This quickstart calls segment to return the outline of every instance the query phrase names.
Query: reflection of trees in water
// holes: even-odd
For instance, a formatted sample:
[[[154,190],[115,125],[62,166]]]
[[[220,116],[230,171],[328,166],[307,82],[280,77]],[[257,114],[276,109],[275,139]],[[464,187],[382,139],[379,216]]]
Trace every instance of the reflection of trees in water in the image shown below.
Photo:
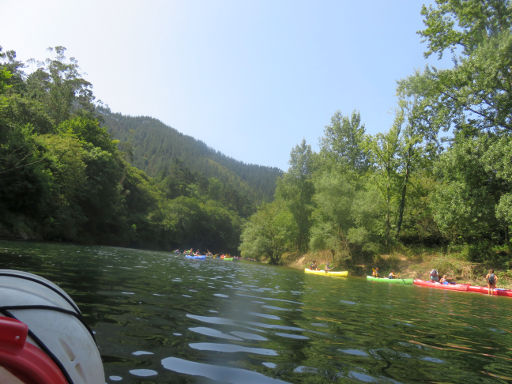
[[[229,299],[224,301],[221,312],[223,316],[232,320],[240,327],[235,330],[266,338],[262,340],[250,340],[251,336],[235,343],[240,345],[274,351],[277,356],[269,356],[254,354],[240,354],[231,357],[239,366],[264,373],[270,371],[266,367],[278,366],[292,368],[307,358],[305,351],[310,340],[303,337],[303,326],[306,322],[303,316],[302,308],[303,276],[293,271],[280,268],[244,263],[242,267],[237,269],[235,273],[229,276],[231,283]],[[213,356],[215,362],[221,362],[225,355]]]
[[[14,242],[1,242],[0,256],[3,268],[15,269],[33,273],[46,278],[58,285],[70,295],[80,308],[88,324],[93,326],[98,319],[96,315],[102,313],[100,306],[110,306],[110,298],[99,293],[107,284],[105,280],[106,266],[121,256],[121,250],[116,248],[102,247],[91,247],[52,243]],[[119,283],[123,280],[119,276]]]

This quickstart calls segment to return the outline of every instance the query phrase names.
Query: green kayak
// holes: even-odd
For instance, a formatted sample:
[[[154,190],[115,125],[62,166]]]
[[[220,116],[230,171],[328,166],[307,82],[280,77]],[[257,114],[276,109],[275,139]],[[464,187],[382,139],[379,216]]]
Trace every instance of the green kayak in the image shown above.
[[[392,279],[381,277],[366,276],[367,280],[373,281],[376,282],[381,282],[399,284],[413,284],[413,278],[405,278],[407,279],[398,278]]]

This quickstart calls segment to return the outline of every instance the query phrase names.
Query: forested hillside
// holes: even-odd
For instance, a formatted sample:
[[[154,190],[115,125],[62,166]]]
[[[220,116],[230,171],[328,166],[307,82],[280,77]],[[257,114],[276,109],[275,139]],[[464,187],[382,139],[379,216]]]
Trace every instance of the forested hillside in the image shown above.
[[[65,48],[56,46],[51,57],[37,65],[37,69],[29,73],[25,72],[26,64],[17,60],[15,51],[0,51],[0,237],[81,242],[164,249],[191,248],[237,253],[242,223],[255,209],[259,203],[272,195],[280,170],[242,164],[226,157],[150,118],[127,118],[97,107],[90,83],[82,77],[76,60],[65,57]],[[114,140],[107,131],[110,123],[112,132],[124,141]]]
[[[274,201],[261,207],[252,217],[242,233],[241,255],[263,258],[279,264],[282,254],[327,251],[337,265],[373,261],[376,256],[407,245],[444,247],[471,261],[484,261],[507,268],[511,267],[512,186],[512,6],[509,0],[484,1],[480,0],[453,1],[438,0],[432,5],[423,7],[425,30],[418,32],[427,44],[425,55],[451,55],[453,67],[444,70],[429,67],[401,81],[398,87],[399,100],[394,124],[375,135],[366,134],[362,116],[355,112],[350,115],[336,113],[324,131],[320,151],[316,154],[305,141],[293,149],[290,161],[291,167],[279,182]]]
[[[175,129],[167,126],[158,120],[150,117],[133,117],[111,112],[105,108],[98,108],[108,132],[116,139],[120,140],[122,149],[129,153],[133,165],[154,177],[165,177],[169,170],[179,164],[187,168],[190,172],[198,174],[208,178],[213,177],[250,196],[253,201],[270,201],[273,197],[277,178],[283,173],[278,169],[256,165],[246,164],[228,157],[206,145],[202,142],[181,133]]]

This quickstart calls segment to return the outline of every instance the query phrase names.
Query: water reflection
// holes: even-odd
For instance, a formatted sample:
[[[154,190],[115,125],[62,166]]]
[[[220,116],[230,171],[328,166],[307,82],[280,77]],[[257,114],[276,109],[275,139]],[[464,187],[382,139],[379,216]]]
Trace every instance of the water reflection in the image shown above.
[[[21,269],[42,275],[60,285],[70,293],[82,310],[88,323],[94,328],[104,362],[108,383],[188,383],[200,381],[230,383],[282,383],[361,382],[406,383],[431,382],[508,382],[512,376],[512,300],[505,298],[404,286],[368,284],[362,279],[329,279],[283,268],[274,268],[254,264],[206,260],[199,262],[164,253],[104,247],[88,247],[0,242],[0,259],[3,268]]]
[[[271,378],[252,371],[238,368],[227,367],[195,362],[172,357],[168,357],[161,361],[163,368],[176,372],[193,376],[201,376],[222,383],[230,383],[237,384],[241,383],[250,384],[282,384],[287,382],[280,380]]]

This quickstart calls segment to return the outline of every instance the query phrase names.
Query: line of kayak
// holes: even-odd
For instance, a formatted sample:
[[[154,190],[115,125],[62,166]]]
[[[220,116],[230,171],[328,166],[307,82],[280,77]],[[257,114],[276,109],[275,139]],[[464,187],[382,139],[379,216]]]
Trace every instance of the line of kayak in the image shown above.
[[[314,270],[307,268],[304,269],[305,273],[310,274],[321,275],[325,276],[338,277],[347,277],[348,275],[348,271],[340,271],[320,270]]]
[[[393,278],[393,279],[381,277],[367,276],[366,275],[367,280],[374,282],[380,282],[396,284],[403,284],[408,285],[413,284],[413,279],[411,278]]]
[[[418,279],[414,279],[414,285],[433,288],[438,289],[443,289],[459,291],[468,292],[473,292],[485,294],[489,293],[488,287],[480,286],[475,286],[468,284],[444,284],[436,282],[426,281]],[[512,289],[494,288],[493,291],[493,295],[499,296],[512,297]]]
[[[186,259],[203,260],[207,258],[207,256],[205,255],[190,255],[186,254],[185,257]],[[233,261],[235,259],[232,257],[219,257],[221,258],[217,258],[217,259],[229,261]],[[208,258],[212,258],[214,257],[210,257]]]
[[[483,286],[476,286],[468,284],[458,284],[450,283],[446,284],[442,283],[410,278],[395,278],[391,279],[383,277],[366,276],[367,281],[395,284],[410,285],[414,285],[422,287],[427,287],[437,289],[466,292],[472,292],[484,294],[488,294],[488,288]],[[348,277],[348,271],[338,271],[312,270],[305,267],[304,272],[308,274],[337,277]],[[492,295],[508,297],[512,297],[512,289],[495,288]]]

